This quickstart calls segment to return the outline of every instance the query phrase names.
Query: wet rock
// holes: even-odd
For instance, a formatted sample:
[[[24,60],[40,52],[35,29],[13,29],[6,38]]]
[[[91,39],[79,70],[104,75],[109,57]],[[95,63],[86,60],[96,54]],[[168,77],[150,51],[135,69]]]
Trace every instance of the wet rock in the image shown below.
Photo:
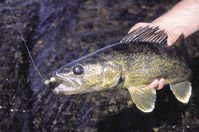
[[[5,1],[0,3],[0,12],[1,16],[0,23],[0,32],[1,30],[0,39],[0,61],[1,65],[0,70],[0,116],[1,120],[0,125],[0,131],[21,131],[23,127],[24,123],[24,119],[26,114],[29,109],[30,104],[29,103],[29,99],[31,96],[31,91],[27,77],[28,77],[28,71],[29,59],[27,55],[27,52],[24,46],[15,22],[9,9]],[[36,12],[37,8],[37,3],[33,2],[25,3],[25,1],[19,1],[15,2],[13,1],[10,5],[21,24],[20,26],[23,34],[26,39],[32,36],[33,29],[36,22],[34,18],[37,16],[32,12]],[[29,45],[30,50],[31,49],[32,45]],[[31,20],[34,19],[34,22]]]

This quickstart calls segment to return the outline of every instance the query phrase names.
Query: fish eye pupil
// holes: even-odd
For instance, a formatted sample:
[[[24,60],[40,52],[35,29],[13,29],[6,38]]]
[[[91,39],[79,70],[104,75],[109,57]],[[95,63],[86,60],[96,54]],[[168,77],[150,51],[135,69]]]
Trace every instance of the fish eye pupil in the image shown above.
[[[72,68],[73,72],[75,75],[79,75],[84,73],[84,69],[82,65],[79,64],[77,65]]]

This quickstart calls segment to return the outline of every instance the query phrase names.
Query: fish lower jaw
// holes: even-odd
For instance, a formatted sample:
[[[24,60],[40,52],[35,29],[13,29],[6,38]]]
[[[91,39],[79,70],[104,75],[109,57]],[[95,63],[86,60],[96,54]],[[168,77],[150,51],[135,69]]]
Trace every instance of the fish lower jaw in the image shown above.
[[[73,87],[69,87],[63,84],[59,84],[54,90],[54,93],[59,94],[69,95],[75,93],[75,91],[79,91],[77,89]]]

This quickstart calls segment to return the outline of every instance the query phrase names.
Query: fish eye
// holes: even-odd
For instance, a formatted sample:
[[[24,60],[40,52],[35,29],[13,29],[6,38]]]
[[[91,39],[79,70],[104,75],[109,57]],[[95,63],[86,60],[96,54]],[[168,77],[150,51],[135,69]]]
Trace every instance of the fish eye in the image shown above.
[[[72,68],[72,70],[75,75],[79,75],[84,73],[84,69],[82,65],[79,64],[75,66]]]

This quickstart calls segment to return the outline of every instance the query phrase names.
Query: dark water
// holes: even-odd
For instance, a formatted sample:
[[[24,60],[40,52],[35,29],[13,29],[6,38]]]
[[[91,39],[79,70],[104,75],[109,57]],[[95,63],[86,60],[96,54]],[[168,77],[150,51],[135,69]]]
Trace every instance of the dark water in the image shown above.
[[[92,131],[107,132],[123,132],[142,131],[146,132],[156,130],[161,132],[168,131],[199,131],[199,89],[199,74],[198,70],[199,64],[199,34],[197,33],[191,36],[187,41],[187,48],[189,52],[191,60],[191,66],[193,73],[192,83],[193,85],[193,95],[189,104],[185,105],[178,102],[173,96],[168,87],[158,92],[158,98],[156,104],[156,108],[153,113],[145,114],[139,111],[133,106],[129,105],[130,96],[126,90],[120,90],[115,99],[115,103],[108,104],[113,96],[115,91],[108,91],[69,96],[57,96],[52,93],[54,86],[45,87],[42,82],[31,63],[12,16],[5,1],[0,1],[0,47],[0,111],[0,131],[73,131],[88,132]],[[108,1],[104,0],[97,1],[93,0],[44,0],[40,1],[34,0],[21,0],[15,1],[9,0],[14,13],[17,17],[23,34],[27,42],[37,66],[41,73],[47,77],[59,67],[81,56],[112,43],[117,42],[126,34],[131,26],[140,21],[148,21],[152,20],[173,6],[178,1],[167,1],[127,0],[112,0]]]

